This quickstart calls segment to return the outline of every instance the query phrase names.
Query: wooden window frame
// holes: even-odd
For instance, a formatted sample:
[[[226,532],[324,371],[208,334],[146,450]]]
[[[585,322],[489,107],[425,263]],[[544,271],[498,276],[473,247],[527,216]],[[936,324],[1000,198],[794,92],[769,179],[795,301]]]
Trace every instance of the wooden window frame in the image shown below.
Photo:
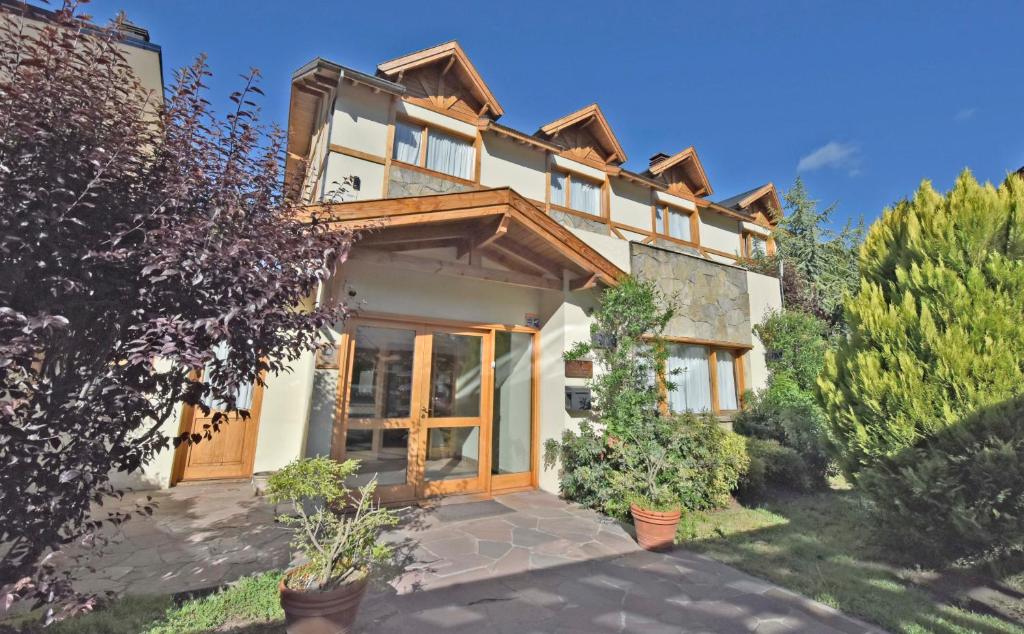
[[[700,247],[699,230],[699,217],[697,211],[689,209],[662,201],[656,201],[652,209],[652,229],[655,236],[686,245],[696,247]],[[669,235],[669,215],[673,210],[686,215],[690,225],[690,240],[685,240]],[[658,216],[659,209],[663,211],[661,222],[659,227]]]
[[[576,173],[567,169],[553,168],[549,170],[547,179],[548,189],[547,197],[551,208],[572,213],[603,222],[607,220],[607,206],[606,201],[608,197],[606,189],[607,179],[600,180]],[[571,185],[573,177],[595,185],[599,191],[599,207],[596,214],[571,207]],[[565,176],[565,204],[563,205],[551,202],[552,181],[555,174],[561,174]]]
[[[404,167],[413,167],[430,174],[435,174],[462,183],[473,185],[479,185],[481,157],[480,134],[473,137],[466,134],[416,119],[405,117],[396,117],[394,128],[400,123],[420,128],[420,140],[419,155],[415,164],[405,162],[394,158],[395,148],[394,131],[390,136],[387,161]],[[459,139],[468,143],[475,150],[471,168],[473,172],[468,179],[432,169],[426,166],[427,148],[429,141],[430,130]]]
[[[743,394],[745,390],[744,368],[746,353],[750,350],[747,348],[687,338],[666,338],[665,342],[669,344],[702,346],[708,350],[708,367],[710,383],[710,396],[712,407],[710,413],[716,416],[727,415],[732,415],[740,411],[743,406]],[[737,410],[722,410],[719,405],[719,390],[717,372],[717,355],[718,351],[730,351],[733,355],[733,362],[734,384],[736,388]],[[659,389],[662,395],[664,404],[663,408],[666,413],[671,414],[668,408],[668,395],[665,380],[665,370],[663,366],[658,373]]]
[[[765,236],[749,231],[743,231],[741,239],[741,252],[744,258],[753,258],[753,241],[755,237],[762,239],[765,245],[765,251],[764,255],[769,256],[774,255],[774,239],[770,236]]]

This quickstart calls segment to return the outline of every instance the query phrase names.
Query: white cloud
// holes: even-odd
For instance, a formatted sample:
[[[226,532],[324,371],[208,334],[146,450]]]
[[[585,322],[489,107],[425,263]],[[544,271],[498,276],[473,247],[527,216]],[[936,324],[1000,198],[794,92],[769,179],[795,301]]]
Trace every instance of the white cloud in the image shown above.
[[[826,168],[832,168],[836,169],[849,168],[852,176],[859,172],[857,155],[859,150],[855,144],[832,141],[816,149],[800,159],[797,168],[797,172],[806,172]]]
[[[969,108],[963,108],[957,112],[954,118],[957,121],[965,121],[973,118],[978,110],[976,107],[971,107]]]

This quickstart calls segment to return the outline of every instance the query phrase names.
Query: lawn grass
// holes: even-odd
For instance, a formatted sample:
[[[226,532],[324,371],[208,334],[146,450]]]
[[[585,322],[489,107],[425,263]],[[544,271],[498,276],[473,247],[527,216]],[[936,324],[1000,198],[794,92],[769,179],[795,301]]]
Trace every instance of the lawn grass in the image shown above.
[[[282,630],[284,615],[279,603],[278,584],[281,572],[270,572],[243,578],[226,588],[210,595],[184,601],[177,606],[170,596],[149,596],[127,595],[93,612],[65,620],[45,629],[36,626],[22,627],[21,632],[38,634],[185,634],[217,631],[253,634],[265,632],[278,632]]]
[[[978,614],[941,600],[914,580],[929,577],[928,572],[912,566],[878,540],[857,494],[849,489],[835,488],[827,492],[805,495],[780,495],[756,508],[735,505],[722,511],[694,515],[683,530],[687,533],[684,546],[792,590],[892,631],[913,634],[925,632],[950,633],[1024,633],[1024,624],[986,614]],[[1009,574],[1003,581],[1011,586],[1016,579]]]

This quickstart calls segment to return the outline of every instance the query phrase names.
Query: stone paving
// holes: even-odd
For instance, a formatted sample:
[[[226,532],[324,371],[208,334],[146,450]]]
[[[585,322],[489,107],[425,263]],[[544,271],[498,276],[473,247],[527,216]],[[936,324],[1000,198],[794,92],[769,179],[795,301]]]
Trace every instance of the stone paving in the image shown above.
[[[458,507],[446,502],[434,508],[404,510],[402,526],[386,536],[399,553],[400,565],[389,574],[390,581],[369,591],[355,628],[364,633],[496,632],[500,633],[707,632],[874,632],[879,631],[825,606],[681,548],[660,555],[639,550],[626,526],[538,491],[503,496]],[[87,589],[139,593],[169,593],[209,588],[257,571],[286,568],[290,561],[287,534],[272,523],[273,508],[254,495],[248,483],[180,487],[153,494],[160,505],[152,519],[129,521],[122,538],[108,545],[78,582]]]

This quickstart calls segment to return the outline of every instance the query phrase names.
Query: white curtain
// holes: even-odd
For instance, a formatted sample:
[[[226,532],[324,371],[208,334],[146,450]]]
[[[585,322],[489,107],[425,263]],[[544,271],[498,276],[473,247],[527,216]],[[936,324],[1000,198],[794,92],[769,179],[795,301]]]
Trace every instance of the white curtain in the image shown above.
[[[719,410],[738,410],[737,394],[734,369],[734,356],[732,352],[725,350],[719,350],[716,352],[717,364],[717,375]]]
[[[669,395],[669,407],[674,412],[692,411],[703,412],[711,411],[711,391],[708,358],[708,350],[705,346],[670,344],[667,364],[668,380],[675,384],[675,388]]]
[[[556,205],[565,206],[566,202],[565,182],[566,178],[565,174],[557,172],[553,172],[551,176],[551,203]]]
[[[585,180],[577,178],[572,178],[570,185],[571,194],[570,199],[572,208],[576,210],[596,215],[600,215],[600,188],[595,184]]]
[[[472,173],[474,158],[474,149],[471,143],[433,130],[428,130],[428,139],[426,163],[427,168],[467,180],[473,177]]]
[[[422,130],[421,126],[399,121],[395,125],[395,133],[393,159],[415,165],[419,163],[420,147]]]
[[[689,216],[682,212],[670,209],[668,210],[669,230],[669,235],[675,238],[687,241],[691,240]]]
[[[251,407],[254,390],[254,384],[250,383],[239,387],[235,395],[234,402],[235,408],[241,410],[247,410]],[[229,350],[226,344],[221,343],[214,349],[214,353],[217,360],[223,361],[228,358]],[[226,409],[226,402],[219,400],[214,400],[206,404],[214,410],[222,410]],[[209,376],[208,370],[204,369],[204,376]]]

